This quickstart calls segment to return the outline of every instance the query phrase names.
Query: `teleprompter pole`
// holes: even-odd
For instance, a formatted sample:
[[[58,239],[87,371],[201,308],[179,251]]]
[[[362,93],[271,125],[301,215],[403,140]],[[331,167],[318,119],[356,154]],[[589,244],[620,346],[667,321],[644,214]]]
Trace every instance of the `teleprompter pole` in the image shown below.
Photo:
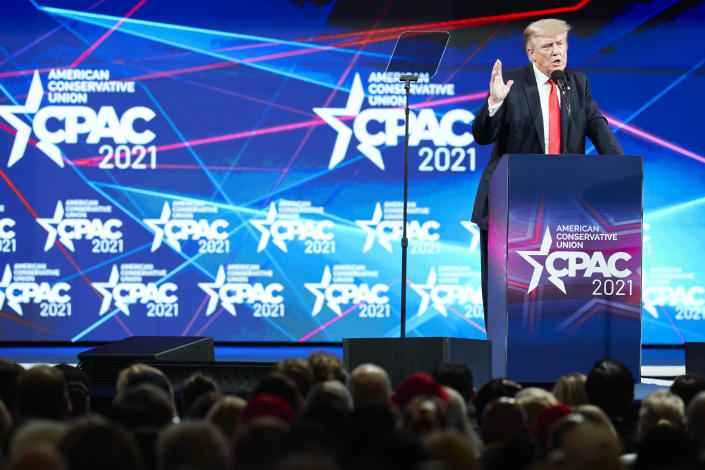
[[[407,230],[407,212],[408,190],[408,153],[409,131],[409,112],[410,82],[418,80],[418,75],[400,75],[399,80],[405,82],[406,99],[405,114],[405,148],[404,153],[403,214],[402,239],[401,238],[402,254],[401,287],[401,338],[405,338],[406,328],[406,300],[407,266],[407,249],[408,245]]]

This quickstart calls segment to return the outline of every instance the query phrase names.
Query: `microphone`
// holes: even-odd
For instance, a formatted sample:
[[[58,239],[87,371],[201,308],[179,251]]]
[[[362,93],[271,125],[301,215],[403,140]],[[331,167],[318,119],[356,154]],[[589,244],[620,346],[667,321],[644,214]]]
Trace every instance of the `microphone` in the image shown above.
[[[554,81],[560,90],[562,95],[566,98],[570,90],[570,86],[567,83],[567,78],[565,72],[560,70],[556,70],[552,72],[550,79]]]

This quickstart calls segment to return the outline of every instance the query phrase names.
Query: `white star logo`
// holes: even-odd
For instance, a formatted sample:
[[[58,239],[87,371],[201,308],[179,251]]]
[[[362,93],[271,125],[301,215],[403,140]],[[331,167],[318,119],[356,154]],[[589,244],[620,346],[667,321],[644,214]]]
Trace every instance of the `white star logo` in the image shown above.
[[[92,285],[94,287],[102,294],[103,298],[100,310],[99,315],[104,315],[109,309],[113,299],[113,289],[118,285],[120,278],[118,268],[114,265],[113,265],[108,282],[93,282]],[[128,304],[116,300],[115,305],[117,308],[128,316],[130,315]]]
[[[360,112],[365,95],[359,74],[355,74],[352,87],[345,108],[314,108],[313,110],[319,117],[336,130],[338,134],[331,157],[328,168],[329,170],[335,168],[345,157],[353,132],[351,129],[338,119],[339,116],[357,116]],[[385,168],[380,151],[376,147],[366,144],[360,143],[356,148],[379,168],[383,171]]]
[[[215,310],[220,299],[220,290],[225,284],[226,277],[224,267],[221,265],[218,270],[215,281],[211,283],[209,282],[198,283],[198,286],[207,293],[210,297],[206,311],[206,316],[210,316]],[[237,314],[233,303],[223,301],[221,304],[224,309],[234,316],[238,315]]]
[[[167,236],[165,241],[164,238],[164,231],[162,227],[170,221],[171,213],[168,202],[164,202],[162,212],[159,219],[143,219],[144,223],[154,232],[154,237],[150,252],[156,251],[161,245],[163,241],[175,250],[181,252],[180,242]]]
[[[544,268],[540,263],[533,259],[533,256],[547,256],[549,252],[552,243],[552,239],[549,228],[547,226],[541,246],[540,251],[518,251],[516,252],[534,268],[527,293],[532,292],[537,287]],[[559,278],[551,275],[548,279],[565,294],[566,292],[563,281]]]
[[[15,138],[8,161],[8,168],[11,167],[23,157],[32,131],[32,126],[15,115],[19,114],[31,115],[36,114],[39,109],[44,92],[40,77],[39,72],[35,70],[27,97],[24,105],[8,105],[0,106],[0,116],[17,130]],[[40,140],[37,142],[37,147],[55,163],[62,168],[64,164],[60,149],[56,145]]]
[[[471,239],[468,251],[473,253],[477,248],[479,244],[480,240],[480,231],[476,224],[468,220],[469,221],[460,221],[460,223],[471,235]]]
[[[58,224],[63,220],[64,210],[60,201],[58,201],[52,218],[37,218],[36,221],[48,232],[44,248],[45,252],[49,250],[55,243],[57,235],[57,229],[53,226]],[[74,252],[75,248],[72,240],[64,237],[60,237],[59,241],[71,251]]]
[[[417,312],[417,316],[421,316],[427,310],[431,296],[430,292],[436,286],[437,278],[435,268],[431,267],[425,284],[410,284],[411,288],[418,294],[421,296],[421,301]],[[433,302],[433,307],[444,316],[447,316],[446,306],[441,303]]]
[[[371,220],[355,220],[356,224],[364,230],[367,236],[363,250],[364,253],[370,250],[373,244],[376,234],[376,228],[382,220],[382,214],[381,204],[377,201]],[[386,239],[380,238],[379,241],[380,245],[385,248],[388,252],[392,253],[392,247],[390,242]]]
[[[316,298],[312,312],[312,316],[316,316],[322,308],[323,302],[325,299],[325,289],[330,286],[332,278],[331,272],[329,266],[326,266],[320,283],[304,283],[304,285],[310,292],[314,294]],[[329,302],[326,303],[328,307],[339,316],[342,316],[342,312],[338,304]],[[323,292],[320,291],[321,288]]]
[[[271,233],[271,229],[269,228],[277,220],[277,213],[275,204],[273,201],[269,207],[266,219],[251,219],[250,222],[261,234],[257,250],[258,253],[262,251],[267,247]],[[272,242],[284,252],[287,252],[287,247],[283,240],[279,238],[274,238]]]
[[[2,309],[5,303],[6,297],[6,289],[10,286],[12,279],[12,272],[8,264],[7,266],[6,264],[2,278],[0,281],[0,309]],[[23,316],[23,312],[21,304],[17,302],[8,300],[7,305],[15,311],[19,316]]]

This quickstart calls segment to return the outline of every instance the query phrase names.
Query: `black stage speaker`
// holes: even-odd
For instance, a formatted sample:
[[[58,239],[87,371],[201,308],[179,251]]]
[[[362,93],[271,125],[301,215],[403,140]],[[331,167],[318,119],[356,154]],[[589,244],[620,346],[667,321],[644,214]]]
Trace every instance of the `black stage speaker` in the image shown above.
[[[685,361],[686,373],[693,373],[705,378],[705,343],[701,342],[685,342],[684,345]]]
[[[79,363],[78,367],[86,372],[89,378],[89,388],[114,389],[119,371],[126,367],[139,362],[155,365],[162,363],[212,363],[215,359],[213,338],[209,337],[153,336],[132,336],[119,341],[107,344],[78,354]]]
[[[491,379],[491,341],[443,337],[421,338],[351,338],[343,340],[343,359],[345,367],[349,371],[364,363],[371,363],[381,366],[388,372],[392,386],[395,390],[409,375],[418,372],[430,373],[434,366],[442,362],[463,362],[469,367],[473,374],[475,386],[479,388]]]

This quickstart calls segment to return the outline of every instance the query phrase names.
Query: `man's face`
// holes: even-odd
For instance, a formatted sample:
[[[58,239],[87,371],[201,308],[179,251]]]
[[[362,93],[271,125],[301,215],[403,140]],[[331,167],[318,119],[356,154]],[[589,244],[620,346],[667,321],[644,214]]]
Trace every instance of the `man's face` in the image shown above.
[[[528,49],[528,53],[530,60],[536,64],[536,66],[541,72],[550,77],[552,72],[556,70],[565,70],[567,61],[567,39],[565,33],[560,35],[549,37],[538,36],[534,38],[533,45],[533,49]]]

